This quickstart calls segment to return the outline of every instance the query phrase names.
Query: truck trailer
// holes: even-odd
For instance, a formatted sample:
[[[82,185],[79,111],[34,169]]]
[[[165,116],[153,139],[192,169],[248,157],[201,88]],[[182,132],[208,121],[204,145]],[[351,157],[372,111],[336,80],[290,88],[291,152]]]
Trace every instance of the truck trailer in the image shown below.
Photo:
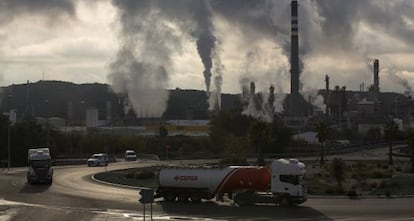
[[[30,184],[37,182],[44,182],[50,185],[53,181],[53,170],[51,166],[51,158],[49,148],[45,147],[40,147],[42,148],[34,148],[28,149],[28,161],[27,182]]]
[[[305,202],[307,198],[307,188],[304,182],[305,168],[305,164],[295,159],[279,159],[271,162],[270,166],[238,166],[216,167],[211,166],[193,167],[174,166],[162,167],[159,172],[159,185],[155,197],[162,198],[166,201],[174,201],[185,202],[190,200],[192,202],[199,202],[203,199],[210,200],[214,198],[221,201],[225,195],[239,205],[248,205],[256,203],[271,203],[283,206],[296,205]]]

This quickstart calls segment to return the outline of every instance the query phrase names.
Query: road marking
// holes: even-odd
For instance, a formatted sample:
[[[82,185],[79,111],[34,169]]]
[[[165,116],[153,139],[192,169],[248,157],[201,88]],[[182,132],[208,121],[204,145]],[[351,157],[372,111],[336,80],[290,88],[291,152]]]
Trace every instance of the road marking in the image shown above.
[[[63,210],[67,212],[70,211],[78,211],[94,213],[94,214],[112,216],[112,218],[131,218],[135,220],[144,220],[143,214],[134,213],[130,213],[126,211],[120,210],[106,210],[94,208],[86,208],[68,207],[52,206],[37,204],[26,203],[6,200],[0,198],[0,206],[4,207],[7,213],[3,215],[0,209],[0,221],[9,221],[16,213],[12,207],[13,206],[22,206],[42,208],[48,209],[52,209]],[[153,219],[158,220],[196,220],[194,221],[203,220],[211,221],[216,220],[225,220],[223,219],[217,219],[197,218],[182,216],[170,216],[166,214],[153,214]],[[150,215],[147,213],[145,217],[148,219],[150,218]]]
[[[414,221],[414,217],[409,217],[411,218],[399,218],[383,219],[379,219],[375,221]]]

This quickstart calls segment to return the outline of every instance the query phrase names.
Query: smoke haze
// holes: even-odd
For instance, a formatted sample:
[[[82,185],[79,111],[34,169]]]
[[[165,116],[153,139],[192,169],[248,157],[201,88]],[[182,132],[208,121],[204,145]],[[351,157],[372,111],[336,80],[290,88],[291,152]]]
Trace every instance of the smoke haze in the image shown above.
[[[271,84],[275,85],[276,95],[288,92],[290,83],[289,63],[290,45],[290,0],[173,0],[113,0],[110,5],[118,14],[118,20],[113,24],[119,28],[119,45],[116,52],[111,51],[112,60],[108,72],[115,91],[128,94],[134,110],[141,116],[158,116],[162,114],[168,94],[165,90],[169,87],[176,87],[180,80],[170,84],[175,75],[188,79],[183,73],[196,73],[194,80],[201,84],[179,86],[188,88],[205,89],[209,93],[215,91],[215,95],[208,100],[219,105],[221,91],[236,93],[240,92],[239,81],[244,78],[256,82],[256,90],[265,94]],[[382,67],[389,69],[380,71],[381,91],[396,91],[407,90],[413,87],[414,64],[412,62],[414,43],[414,2],[410,0],[347,0],[299,0],[299,45],[302,92],[324,87],[324,76],[328,73],[332,80],[331,85],[346,85],[348,89],[357,89],[363,81],[368,87],[372,82],[372,72],[366,62],[368,58],[379,58]],[[30,21],[27,16],[40,17],[45,24],[44,30],[49,30],[49,24],[63,24],[68,21],[75,20],[81,11],[79,5],[86,5],[76,0],[2,0],[0,4],[0,49],[9,50],[3,54],[20,54],[25,49],[27,54],[50,50],[36,44],[22,46],[9,40],[19,38],[8,33],[23,23]],[[58,39],[70,32],[72,27],[61,25],[65,30],[60,33],[50,30],[49,38],[55,40],[54,47],[62,47],[66,44]],[[18,61],[2,60],[0,66],[15,65],[10,72],[15,71],[18,75],[26,77],[24,72],[15,67],[30,60],[22,56]],[[194,49],[188,57],[197,58],[188,63],[182,62],[177,65],[176,58],[188,47]],[[103,69],[108,60],[101,59],[99,65]],[[84,48],[77,54],[86,55],[89,48]],[[78,71],[80,67],[72,67],[71,72]],[[2,28],[8,25],[13,25],[10,29]],[[101,76],[97,74],[96,80],[98,83]],[[11,42],[6,48],[4,42]],[[91,2],[88,7],[95,7]],[[97,25],[89,27],[102,28]],[[40,40],[47,38],[41,35]]]
[[[151,1],[113,1],[113,5],[116,6],[119,11],[121,26],[121,47],[115,59],[110,65],[110,71],[109,75],[115,92],[127,94],[133,109],[138,117],[161,117],[167,107],[168,93],[167,88],[169,76],[169,72],[171,69],[171,55],[174,51],[179,50],[181,43],[175,26],[166,19],[158,8],[153,6]]]

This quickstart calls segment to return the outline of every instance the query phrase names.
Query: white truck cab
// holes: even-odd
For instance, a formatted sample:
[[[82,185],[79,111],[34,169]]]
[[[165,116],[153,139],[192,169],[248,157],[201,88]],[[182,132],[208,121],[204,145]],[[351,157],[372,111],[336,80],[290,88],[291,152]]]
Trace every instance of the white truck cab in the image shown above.
[[[306,172],[305,165],[301,162],[296,159],[288,159],[290,160],[282,159],[274,160],[271,165],[271,192],[275,195],[284,196],[288,196],[289,203],[297,204],[306,201],[307,192],[307,188],[304,182],[304,177]]]
[[[51,163],[51,158],[49,150],[50,149],[46,147],[42,147],[40,148],[32,148],[28,150],[28,162],[27,181],[30,185],[31,184],[35,182],[44,182],[50,185],[53,181],[53,170],[51,166],[52,162]]]

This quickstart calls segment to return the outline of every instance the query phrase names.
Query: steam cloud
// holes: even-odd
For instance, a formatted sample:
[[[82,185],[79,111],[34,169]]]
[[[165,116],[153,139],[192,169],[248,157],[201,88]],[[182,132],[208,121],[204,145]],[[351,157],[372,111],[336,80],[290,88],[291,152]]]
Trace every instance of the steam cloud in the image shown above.
[[[181,50],[182,34],[195,38],[197,50],[204,67],[203,74],[207,93],[210,94],[212,77],[216,93],[220,95],[224,71],[217,45],[220,39],[213,22],[215,18],[224,19],[242,32],[240,38],[243,42],[240,53],[254,53],[250,57],[246,55],[245,64],[249,63],[252,58],[260,59],[260,51],[254,51],[252,45],[265,39],[270,40],[282,50],[282,56],[289,57],[290,49],[290,0],[281,1],[263,0],[202,0],[198,1],[188,0],[167,1],[163,0],[112,0],[112,4],[117,8],[121,25],[120,38],[121,45],[115,59],[110,65],[109,75],[112,80],[114,91],[127,93],[134,109],[139,116],[160,116],[165,109],[168,96],[167,89],[169,76],[172,72],[171,60],[172,54]],[[376,53],[383,51],[382,44],[362,52],[354,38],[362,26],[369,26],[377,33],[389,36],[404,43],[409,52],[414,45],[414,3],[409,0],[392,1],[384,0],[368,0],[364,1],[354,0],[301,0],[299,8],[299,39],[302,77],[313,78],[312,74],[319,72],[332,72],[332,70],[308,70],[303,68],[308,66],[306,58],[312,55],[325,54],[329,52],[340,51],[354,58],[357,51],[364,58],[374,56],[380,58]],[[75,0],[2,0],[0,4],[0,25],[8,24],[19,16],[32,14],[44,17],[52,23],[66,16],[74,18],[76,13]],[[258,70],[254,63],[244,68],[249,81],[261,79],[254,79],[252,70]],[[288,67],[282,67],[284,70],[269,70],[270,72],[288,74]],[[411,86],[408,82],[399,82],[407,88]],[[277,81],[272,84],[283,84]],[[219,100],[220,96],[212,96]]]
[[[168,82],[169,75],[168,71],[171,67],[171,55],[173,51],[178,49],[181,44],[176,29],[164,16],[156,5],[150,1],[125,1],[117,0],[112,2],[117,8],[120,14],[122,46],[117,55],[115,60],[110,65],[110,71],[109,76],[112,82],[112,86],[115,92],[120,93],[127,93],[133,109],[138,117],[161,117],[165,110],[167,105],[168,93],[166,89]]]

